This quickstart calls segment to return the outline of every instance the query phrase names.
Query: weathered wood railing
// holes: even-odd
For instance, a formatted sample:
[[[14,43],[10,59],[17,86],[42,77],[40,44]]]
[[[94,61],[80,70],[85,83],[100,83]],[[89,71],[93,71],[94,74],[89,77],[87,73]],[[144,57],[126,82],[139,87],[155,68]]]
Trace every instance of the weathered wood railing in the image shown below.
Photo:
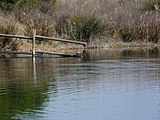
[[[70,43],[82,45],[85,47],[87,44],[85,42],[81,42],[68,40],[56,38],[43,36],[36,35],[36,31],[34,28],[32,37],[24,36],[14,35],[4,34],[0,34],[0,37],[5,37],[14,38],[18,38],[24,40],[32,40],[32,52],[24,52],[10,51],[0,50],[0,53],[4,53],[19,54],[32,54],[33,57],[35,57],[35,55],[41,55],[46,54],[53,55],[57,55],[65,57],[75,57],[79,55],[77,54],[65,54],[61,53],[49,52],[35,51],[36,44],[35,43],[36,40],[48,40],[61,42]]]

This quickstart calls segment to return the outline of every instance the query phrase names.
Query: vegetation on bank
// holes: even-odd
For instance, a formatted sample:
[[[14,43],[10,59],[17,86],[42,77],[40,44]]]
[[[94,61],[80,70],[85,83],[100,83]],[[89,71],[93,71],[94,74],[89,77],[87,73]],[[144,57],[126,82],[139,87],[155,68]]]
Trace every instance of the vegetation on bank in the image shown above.
[[[77,0],[69,2],[66,0],[29,0],[0,0],[0,7],[1,8],[0,15],[0,33],[17,34],[26,35],[30,35],[33,28],[37,29],[37,34],[40,35],[57,37],[74,40],[87,42],[89,44],[94,42],[98,40],[100,41],[102,40],[107,42],[105,43],[112,43],[119,42],[126,43],[137,42],[137,44],[141,42],[158,44],[160,40],[160,21],[160,0],[132,0],[134,1],[126,0],[94,0],[90,1],[82,0]],[[7,38],[2,38],[2,41],[0,43],[0,49],[18,49],[21,44],[21,41],[15,39],[14,42]],[[45,44],[49,44],[46,41]]]
[[[87,15],[84,14],[80,15],[76,15],[70,18],[66,25],[65,26],[62,30],[66,34],[70,37],[68,38],[75,40],[89,43],[90,41],[91,40],[98,37],[105,36],[106,28],[106,24],[104,20],[97,15]]]
[[[139,9],[145,11],[150,11],[159,10],[160,8],[160,0],[144,0],[146,1],[142,2]]]
[[[2,10],[5,10],[10,11],[16,8],[26,8],[27,6],[32,9],[34,8],[35,10],[35,8],[40,10],[42,12],[47,12],[51,10],[53,10],[54,6],[54,5],[56,2],[56,0],[1,0],[0,2],[0,6]]]

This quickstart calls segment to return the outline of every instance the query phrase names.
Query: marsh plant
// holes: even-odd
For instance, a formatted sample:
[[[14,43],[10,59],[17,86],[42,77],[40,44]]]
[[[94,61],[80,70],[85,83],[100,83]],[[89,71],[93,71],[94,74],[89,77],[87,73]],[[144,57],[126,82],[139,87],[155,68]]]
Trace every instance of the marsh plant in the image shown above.
[[[48,15],[40,14],[35,14],[31,16],[24,21],[23,21],[25,25],[24,29],[25,33],[25,35],[30,36],[32,36],[32,30],[35,29],[36,29],[36,34],[42,36],[53,37],[55,33],[54,30],[55,32],[54,27],[54,22]],[[37,41],[38,44],[45,43],[49,42],[47,41]]]
[[[119,35],[122,41],[125,42],[129,42],[136,41],[138,38],[137,34],[136,36],[136,31],[132,28],[124,27],[124,28],[119,30]]]
[[[93,14],[94,15],[79,14],[81,15],[77,15],[70,18],[65,27],[66,34],[71,38],[69,39],[78,40],[76,41],[81,41],[89,43],[90,41],[91,40],[98,37],[104,36],[106,31],[106,26],[105,22],[102,18],[98,16]]]
[[[0,33],[6,34],[10,34],[13,35],[17,33],[18,31],[18,26],[14,20],[9,17],[4,17],[6,18],[0,18]],[[1,37],[0,40],[0,48],[3,49],[8,49],[15,50],[19,48],[21,44],[21,41],[20,40],[6,37]]]
[[[69,23],[69,15],[62,15],[58,17],[57,16],[55,26],[55,30],[58,35],[62,37],[66,32],[66,28],[68,23]]]
[[[160,29],[159,19],[160,21],[160,0],[74,0],[70,1],[66,0],[13,0],[15,1],[7,0],[0,0],[0,7],[4,13],[8,13],[15,16],[17,22],[25,32],[25,35],[30,36],[32,35],[32,29],[36,29],[38,35],[53,37],[56,36],[63,38],[74,40],[81,41],[89,43],[96,39],[101,39],[114,43],[114,41],[130,43],[131,42],[138,42],[136,43],[145,42],[149,42],[158,43],[160,37],[159,33]],[[12,24],[8,24],[12,28]]]
[[[31,6],[33,10],[33,8],[39,9],[44,12],[48,12],[49,10],[53,9],[54,5],[56,2],[56,0],[46,0],[48,1],[44,0],[1,0],[0,3],[0,7],[5,10],[12,10],[17,7],[30,6]]]
[[[53,36],[54,31],[53,26],[54,26],[54,22],[50,16],[46,14],[40,13],[37,11],[33,10],[33,11],[29,13],[29,15],[24,16],[24,20],[23,18],[22,23],[26,26],[24,27],[25,33],[25,34],[31,36],[32,34],[32,29],[36,29],[37,31],[37,35],[46,36]]]
[[[152,22],[153,23],[149,24],[148,29],[148,40],[149,42],[158,43],[158,42],[160,38],[160,31],[159,33],[160,29],[160,23],[156,23]]]
[[[145,11],[150,11],[159,10],[160,8],[160,0],[145,0],[143,1],[142,1],[139,7],[140,10]]]

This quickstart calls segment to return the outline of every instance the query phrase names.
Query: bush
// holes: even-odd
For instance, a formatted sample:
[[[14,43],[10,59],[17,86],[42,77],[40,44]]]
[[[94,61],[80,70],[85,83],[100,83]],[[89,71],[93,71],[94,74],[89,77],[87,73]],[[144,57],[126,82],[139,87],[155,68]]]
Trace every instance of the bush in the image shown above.
[[[159,33],[160,29],[160,24],[158,24],[153,22],[149,24],[148,29],[149,33],[148,31],[148,40],[149,42],[158,43],[158,41],[160,38],[160,31]]]
[[[0,33],[5,34],[12,34],[12,35],[17,33],[18,31],[18,27],[14,20],[13,20],[10,18],[0,18]],[[6,37],[2,37],[1,39],[0,37],[1,42],[0,43],[0,49],[7,49],[16,50],[20,47],[21,43],[21,41],[16,39]]]
[[[127,27],[123,27],[125,28],[120,29],[119,33],[120,37],[123,42],[130,42],[135,41],[139,38],[138,37],[136,33],[135,30]]]
[[[24,3],[24,0],[1,0],[0,5],[1,8],[6,10],[10,10],[15,7],[19,5]]]
[[[39,16],[32,18],[31,18],[27,20],[26,21],[24,25],[25,25],[25,34],[28,35],[32,35],[32,29],[36,29],[37,30],[37,34],[42,36],[46,36],[50,37],[53,36],[54,32],[54,25],[53,21],[48,17],[50,16],[45,16],[41,15],[43,16]]]
[[[70,38],[71,39],[80,41],[87,42],[89,43],[91,39],[102,36],[104,36],[106,31],[106,25],[103,19],[95,15],[79,15],[77,16],[71,17],[68,22],[65,28],[65,30],[67,34]]]
[[[160,9],[160,0],[147,0],[143,1],[140,5],[139,9],[143,11],[151,11]]]
[[[60,36],[64,35],[66,33],[65,29],[67,22],[68,24],[69,16],[67,15],[64,15],[60,16],[60,17],[56,19],[55,29],[57,34]]]
[[[30,36],[32,36],[32,30],[35,29],[36,29],[36,34],[38,35],[50,37],[53,37],[55,32],[54,27],[54,22],[52,18],[48,15],[40,13],[37,13],[35,11],[33,15],[29,15],[23,23],[25,26],[24,31],[25,29],[25,35]],[[42,42],[37,42],[40,43]]]
[[[44,0],[1,0],[0,3],[0,7],[3,9],[8,10],[12,10],[13,8],[25,6],[31,6],[31,7],[39,9],[43,12],[47,12],[52,9],[54,5],[56,2],[56,0],[46,0],[48,1]]]

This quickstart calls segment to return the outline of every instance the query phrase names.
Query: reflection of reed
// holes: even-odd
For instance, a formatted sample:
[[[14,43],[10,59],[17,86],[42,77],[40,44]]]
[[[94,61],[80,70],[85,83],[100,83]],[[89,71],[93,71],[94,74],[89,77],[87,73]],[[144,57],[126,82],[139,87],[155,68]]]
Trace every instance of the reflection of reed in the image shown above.
[[[6,58],[8,59],[1,59],[0,64],[0,88],[2,85],[7,86],[7,84],[13,82],[13,81],[18,83],[22,85],[27,84],[31,85],[35,84],[40,86],[43,84],[41,83],[46,83],[50,78],[51,77],[53,81],[54,77],[54,74],[55,64],[48,64],[51,62],[48,60],[41,60],[33,58],[34,59],[21,59],[23,58],[15,59],[11,59]]]
[[[147,50],[142,50],[138,51],[134,50],[130,51],[118,50],[95,50],[87,52],[87,56],[83,56],[86,58],[76,59],[78,58],[65,58],[47,59],[16,59],[12,60],[0,61],[0,82],[4,81],[3,87],[7,91],[3,97],[0,93],[0,104],[1,108],[0,112],[0,120],[2,114],[7,113],[11,116],[15,114],[18,110],[23,113],[26,109],[35,110],[39,108],[43,108],[42,106],[46,100],[49,94],[52,99],[58,94],[59,96],[63,94],[72,94],[78,92],[99,91],[97,92],[105,91],[109,92],[116,91],[135,91],[153,87],[159,82],[160,73],[159,72],[160,64],[158,59],[128,59],[128,57],[135,57],[133,56],[144,58],[147,54],[147,58],[152,57],[158,57],[159,50],[155,49]],[[12,112],[7,109],[6,111],[2,110],[5,108],[12,108]],[[159,95],[159,89],[158,90],[158,97]],[[2,104],[6,102],[8,104]],[[159,88],[158,84],[157,88]],[[0,86],[1,89],[1,83]]]
[[[43,109],[42,107],[48,97],[47,91],[51,88],[55,91],[56,91],[56,86],[54,76],[51,72],[45,73],[45,71],[54,71],[54,67],[52,66],[47,65],[42,70],[42,67],[40,63],[39,63],[34,59],[10,59],[5,59],[5,58],[0,61],[0,107],[1,105],[0,114],[0,120],[5,119],[10,119],[14,117],[17,113],[17,111],[24,113],[23,112],[27,111],[27,112],[36,110]],[[38,74],[36,67],[37,67],[41,74],[36,75]],[[40,60],[45,62],[43,63],[48,63],[48,61],[46,60]],[[36,66],[37,62],[39,64]],[[50,83],[52,82],[53,84]],[[17,119],[19,118],[14,118]]]
[[[75,89],[79,90],[80,91],[90,90],[91,88],[95,89],[100,88],[105,86],[106,89],[111,90],[109,89],[120,90],[140,90],[145,88],[143,87],[150,86],[155,87],[156,81],[159,80],[160,74],[158,69],[160,68],[160,61],[153,58],[157,58],[160,56],[159,53],[159,49],[155,48],[151,49],[125,50],[104,50],[98,50],[86,51],[85,56],[81,59],[81,63],[78,63],[78,60],[73,60],[75,61],[71,62],[64,61],[64,64],[60,64],[56,70],[57,72],[56,76],[59,87],[63,87],[60,89],[70,88],[70,91],[75,91]]]
[[[92,60],[92,61],[97,60],[104,60],[102,59],[107,60],[105,59],[110,60],[117,60],[125,58],[153,58],[153,57],[155,58],[160,57],[160,49],[159,49],[155,47],[156,48],[141,48],[129,49],[131,48],[125,49],[107,49],[109,50],[105,49],[104,50],[100,49],[102,50],[97,49],[95,50],[91,50],[85,51],[83,58],[84,61],[89,60],[89,61]]]

